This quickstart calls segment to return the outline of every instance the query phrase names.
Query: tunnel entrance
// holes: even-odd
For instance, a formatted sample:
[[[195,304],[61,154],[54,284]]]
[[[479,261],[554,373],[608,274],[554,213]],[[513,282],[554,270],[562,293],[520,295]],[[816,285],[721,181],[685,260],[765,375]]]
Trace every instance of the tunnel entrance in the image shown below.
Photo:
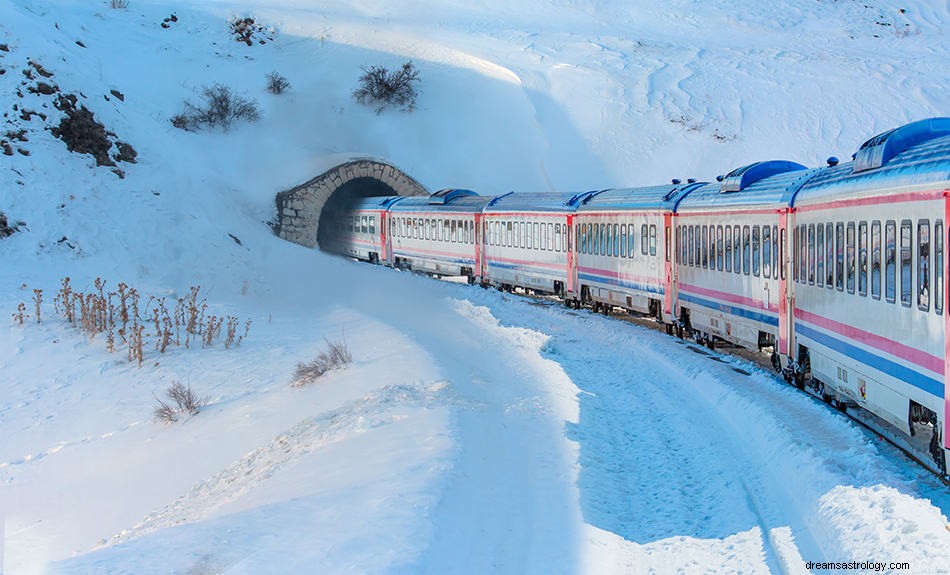
[[[340,220],[351,208],[355,200],[367,197],[400,195],[391,187],[382,181],[369,177],[359,177],[344,184],[335,191],[326,202],[321,212],[318,224],[317,241],[319,247],[323,249],[328,245],[327,240],[332,240],[332,235],[338,231],[333,223]]]
[[[333,220],[334,215],[345,209],[348,202],[361,197],[400,195],[407,196],[429,196],[429,191],[415,180],[394,166],[378,160],[358,159],[340,165],[295,188],[278,193],[276,197],[277,219],[274,229],[280,238],[309,247],[318,247],[321,239],[321,229],[325,235],[334,228],[330,225],[322,225]]]

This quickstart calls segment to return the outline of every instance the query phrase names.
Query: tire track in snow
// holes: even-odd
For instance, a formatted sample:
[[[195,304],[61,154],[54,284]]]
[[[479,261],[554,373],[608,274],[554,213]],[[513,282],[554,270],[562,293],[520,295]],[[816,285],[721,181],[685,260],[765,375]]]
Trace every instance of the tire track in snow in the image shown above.
[[[96,548],[114,545],[166,528],[199,521],[212,515],[216,510],[248,493],[283,469],[311,452],[354,436],[404,419],[408,416],[398,408],[415,407],[431,407],[450,384],[446,381],[437,381],[429,384],[387,386],[367,394],[363,398],[328,412],[302,420],[267,444],[249,453],[228,468],[197,484],[186,494],[167,506],[147,516],[135,526],[121,532],[101,543]]]

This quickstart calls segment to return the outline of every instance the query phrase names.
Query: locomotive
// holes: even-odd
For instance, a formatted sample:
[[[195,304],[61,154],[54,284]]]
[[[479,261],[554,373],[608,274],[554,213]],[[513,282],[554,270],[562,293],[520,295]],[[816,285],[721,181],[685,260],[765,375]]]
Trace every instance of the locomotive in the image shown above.
[[[950,118],[929,118],[890,130],[865,141],[847,163],[830,157],[826,166],[813,168],[785,160],[760,161],[734,170],[712,182],[678,181],[666,185],[569,193],[510,193],[490,198],[465,189],[446,189],[426,197],[362,197],[329,219],[335,231],[322,246],[325,250],[361,260],[441,276],[465,276],[471,284],[557,295],[573,308],[587,305],[605,313],[616,307],[653,317],[679,336],[688,335],[712,347],[720,341],[755,350],[770,350],[773,367],[801,389],[807,386],[837,408],[862,407],[910,436],[929,432],[929,450],[936,468],[945,476],[950,448],[950,394],[946,382],[949,356],[946,237],[950,213]]]

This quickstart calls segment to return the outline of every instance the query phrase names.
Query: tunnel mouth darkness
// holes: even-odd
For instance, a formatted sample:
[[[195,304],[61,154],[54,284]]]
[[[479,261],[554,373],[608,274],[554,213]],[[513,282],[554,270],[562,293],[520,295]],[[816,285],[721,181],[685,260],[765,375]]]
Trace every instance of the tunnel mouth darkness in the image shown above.
[[[340,186],[328,199],[322,208],[318,224],[317,245],[322,251],[328,243],[332,243],[334,234],[338,233],[338,227],[333,224],[339,218],[344,216],[350,211],[358,199],[369,197],[400,195],[392,187],[381,181],[370,177],[359,177]]]
[[[353,202],[365,197],[388,196],[430,196],[428,190],[407,174],[387,162],[374,159],[357,159],[339,165],[303,184],[277,194],[276,198],[277,218],[273,227],[279,237],[310,248],[320,247],[329,243],[336,228],[335,220],[349,209]]]

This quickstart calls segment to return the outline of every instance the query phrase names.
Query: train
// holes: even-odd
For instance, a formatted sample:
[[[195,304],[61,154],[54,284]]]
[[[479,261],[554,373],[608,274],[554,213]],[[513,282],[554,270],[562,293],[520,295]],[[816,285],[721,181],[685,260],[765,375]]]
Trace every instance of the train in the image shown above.
[[[511,193],[487,197],[466,189],[445,189],[426,197],[359,197],[326,219],[335,230],[320,246],[325,250],[360,260],[440,276],[463,276],[473,285],[559,296],[568,306],[606,313],[617,308],[655,318],[668,332],[713,347],[720,341],[769,354],[773,368],[798,387],[806,388],[841,410],[857,406],[890,423],[908,437],[930,433],[928,448],[935,468],[945,477],[950,449],[950,391],[946,383],[949,359],[946,233],[950,215],[950,117],[935,117],[910,123],[869,138],[846,163],[830,157],[824,166],[811,168],[788,160],[766,160],[743,166],[707,182],[673,180],[670,184],[569,193]]]

